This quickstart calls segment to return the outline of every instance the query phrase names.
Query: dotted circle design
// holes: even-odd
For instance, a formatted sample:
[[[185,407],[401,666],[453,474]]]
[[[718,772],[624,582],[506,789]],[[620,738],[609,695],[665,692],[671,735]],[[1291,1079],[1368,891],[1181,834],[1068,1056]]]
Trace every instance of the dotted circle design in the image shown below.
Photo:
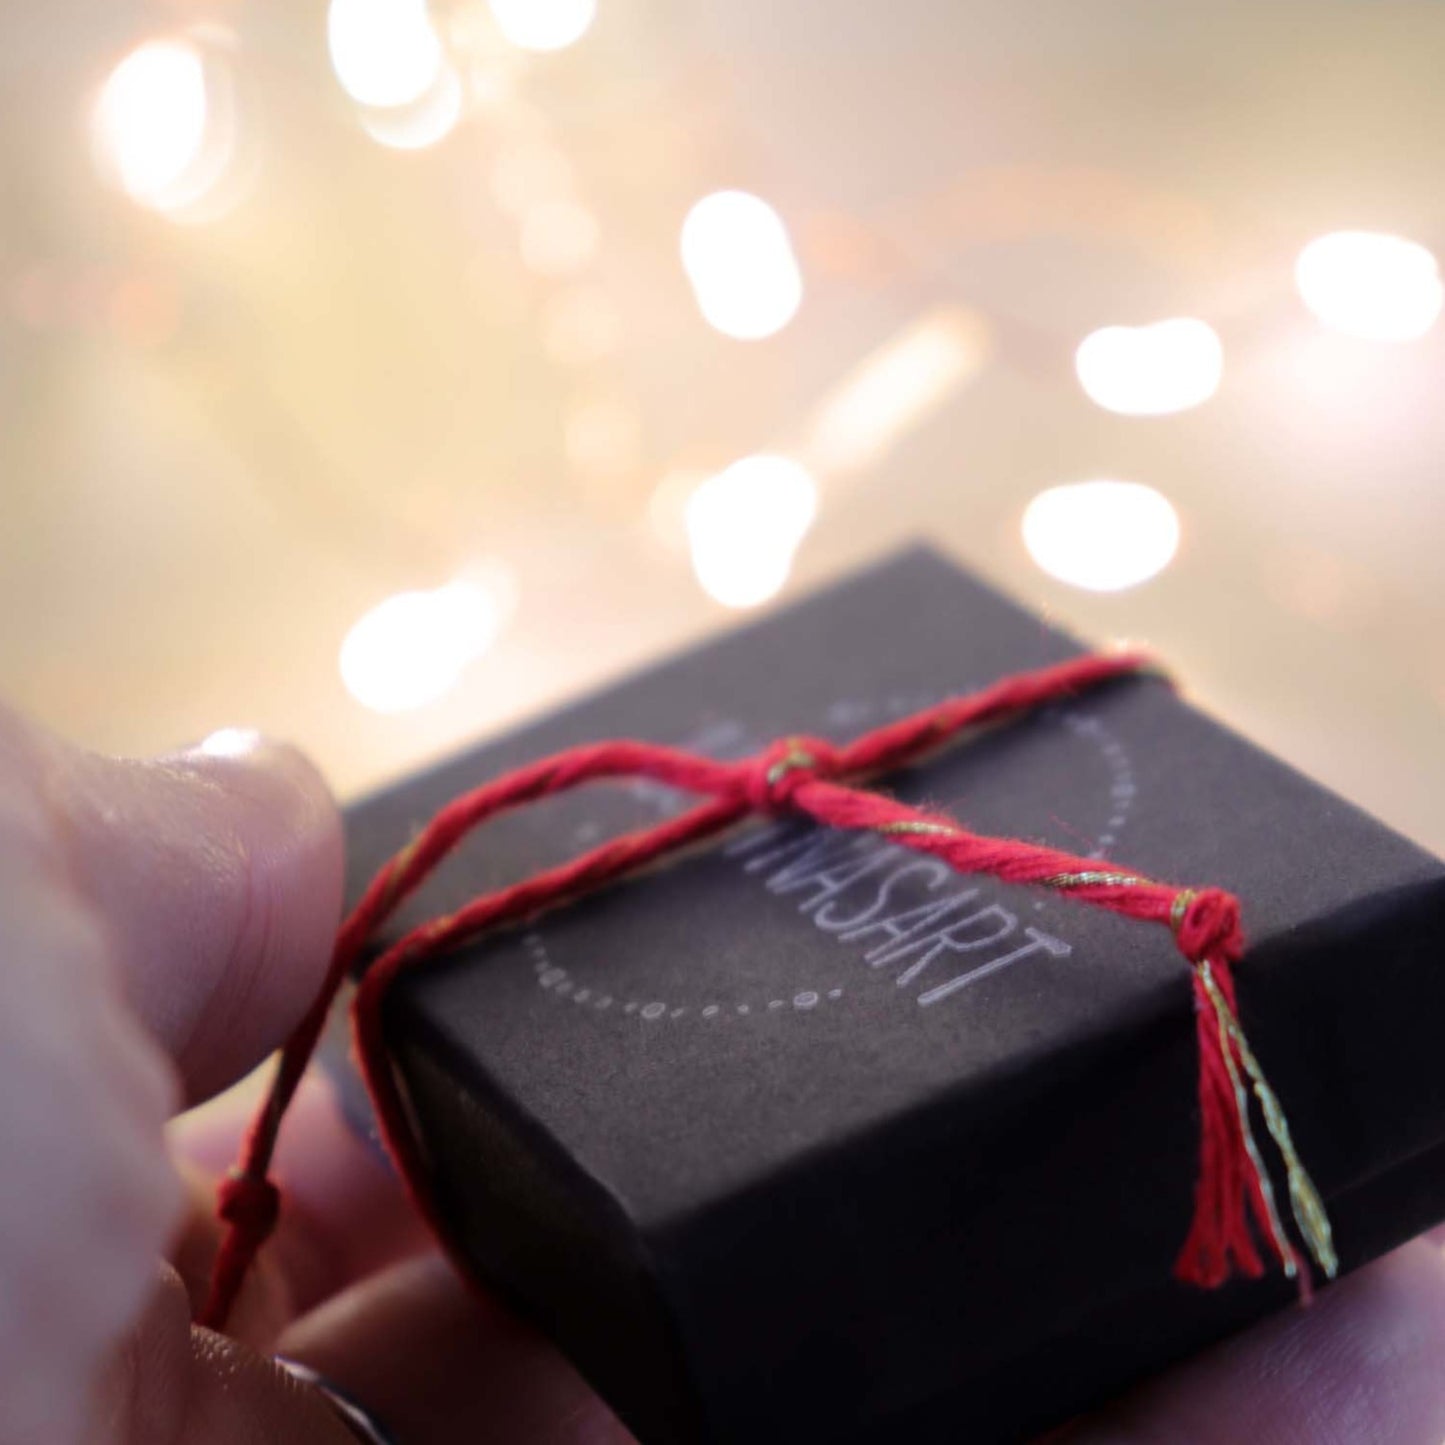
[[[786,998],[721,1002],[713,1001],[701,1006],[673,1005],[663,1000],[635,998],[621,999],[586,986],[579,987],[566,968],[554,963],[543,935],[533,929],[521,937],[540,988],[554,998],[599,1012],[616,1011],[651,1023],[692,1018],[715,1024],[787,1012],[806,1013],[845,998],[845,988],[803,989]],[[1125,746],[1098,717],[1074,708],[1061,712],[1062,725],[1074,735],[1097,746],[1109,772],[1110,818],[1085,857],[1098,860],[1107,857],[1127,823],[1138,790]],[[880,705],[846,700],[833,704],[826,713],[828,723],[838,728],[861,727],[877,721],[880,714],[889,719],[910,714],[938,702],[942,694],[893,694]],[[666,814],[677,810],[670,791],[645,782],[634,786],[633,791]],[[596,824],[587,823],[578,830],[579,840],[591,844],[601,835]],[[1042,912],[1046,901],[1035,900],[1034,909]]]
[[[648,1022],[679,1019],[690,1014],[702,1019],[726,1021],[732,1018],[745,1018],[757,1013],[775,1012],[788,1008],[801,1012],[811,1011],[826,1002],[837,1002],[846,995],[842,986],[821,990],[801,990],[788,999],[770,999],[755,1006],[752,1002],[709,1003],[699,1008],[672,1006],[663,1000],[621,999],[577,984],[566,969],[553,963],[544,939],[534,930],[523,936],[522,943],[529,956],[540,987],[554,996],[600,1012],[616,1009],[624,1014],[635,1015]]]

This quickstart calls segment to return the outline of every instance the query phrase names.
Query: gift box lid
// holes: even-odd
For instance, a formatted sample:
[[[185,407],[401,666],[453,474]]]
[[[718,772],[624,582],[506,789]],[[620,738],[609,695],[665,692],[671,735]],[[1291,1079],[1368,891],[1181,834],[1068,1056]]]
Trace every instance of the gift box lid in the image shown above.
[[[966,1425],[973,1440],[1018,1438],[1286,1297],[1277,1281],[1233,1287],[1215,1300],[1169,1280],[1188,1221],[1197,1148],[1188,972],[1166,934],[1056,896],[967,877],[890,844],[777,819],[420,969],[393,987],[386,1026],[444,1214],[471,1267],[556,1337],[645,1441],[926,1440]],[[1241,896],[1252,949],[1239,970],[1242,1012],[1323,1193],[1353,1222],[1362,1191],[1375,1190],[1368,1220],[1338,1242],[1351,1266],[1445,1211],[1445,1170],[1421,1165],[1445,1142],[1445,1081],[1432,1031],[1445,997],[1445,868],[1416,847],[1189,706],[1162,680],[1139,677],[979,734],[886,782],[899,796],[946,810],[977,831],[1029,838],[1181,883],[1223,885]],[[845,738],[950,695],[1075,654],[1080,646],[927,550],[914,549],[809,599],[363,801],[348,816],[356,888],[443,803],[481,780],[565,746],[626,735],[737,757],[791,731]],[[450,860],[395,925],[402,928],[683,807],[689,800],[652,785],[609,785],[554,799],[498,820]],[[1380,1179],[1410,1179],[1408,1200],[1380,1211]],[[1049,1382],[1018,1388],[1047,1362]]]

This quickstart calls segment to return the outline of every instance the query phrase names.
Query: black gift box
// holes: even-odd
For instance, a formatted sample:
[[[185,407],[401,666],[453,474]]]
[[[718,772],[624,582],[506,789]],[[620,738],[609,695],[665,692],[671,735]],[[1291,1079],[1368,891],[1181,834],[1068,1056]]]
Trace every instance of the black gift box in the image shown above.
[[[1196,1163],[1195,1045],[1188,971],[1167,933],[1053,895],[960,876],[894,845],[776,820],[419,969],[389,994],[386,1032],[455,1246],[481,1278],[556,1340],[645,1445],[1021,1441],[1295,1296],[1278,1276],[1202,1293],[1170,1274],[1190,1219]],[[1032,838],[1181,883],[1221,885],[1240,894],[1252,947],[1238,971],[1242,1017],[1331,1212],[1344,1269],[1355,1267],[1445,1216],[1445,1075],[1437,1036],[1445,1008],[1445,866],[1203,715],[1155,678],[1122,681],[976,737],[886,782],[902,798],[942,807],[976,830]],[[787,732],[847,737],[945,696],[1072,655],[1079,646],[927,551],[917,550],[356,805],[348,817],[354,894],[444,801],[505,769],[576,743],[628,735],[738,757]],[[407,927],[689,802],[656,786],[598,786],[503,817],[463,847],[397,921]]]

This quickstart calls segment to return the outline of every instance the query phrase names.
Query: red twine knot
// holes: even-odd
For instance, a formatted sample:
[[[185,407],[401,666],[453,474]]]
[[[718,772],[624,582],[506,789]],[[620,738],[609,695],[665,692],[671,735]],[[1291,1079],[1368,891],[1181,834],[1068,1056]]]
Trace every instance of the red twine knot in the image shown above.
[[[791,736],[772,744],[748,763],[745,778],[746,797],[755,812],[776,812],[788,808],[797,790],[814,779],[836,776],[840,766],[840,757],[834,746],[825,739],[808,736]]]
[[[1194,964],[1209,959],[1223,960],[1226,964],[1237,962],[1243,955],[1245,943],[1238,899],[1217,887],[1196,891],[1183,891],[1176,899],[1171,919],[1180,951]]]
[[[217,1191],[217,1213],[221,1219],[231,1224],[256,1247],[274,1231],[280,1213],[280,1190],[269,1180],[233,1170],[219,1183]]]

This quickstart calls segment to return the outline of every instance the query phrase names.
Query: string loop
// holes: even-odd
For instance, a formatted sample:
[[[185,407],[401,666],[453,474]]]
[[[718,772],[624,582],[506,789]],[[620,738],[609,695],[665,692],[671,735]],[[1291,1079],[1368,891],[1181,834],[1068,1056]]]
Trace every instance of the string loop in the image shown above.
[[[340,930],[324,985],[283,1048],[269,1093],[246,1134],[237,1167],[219,1189],[218,1209],[226,1228],[199,1322],[221,1329],[259,1249],[276,1225],[281,1196],[268,1178],[279,1127],[321,1036],[333,1000],[396,911],[464,837],[501,812],[598,780],[641,777],[692,792],[704,800],[682,815],[604,842],[575,859],[472,901],[448,916],[427,921],[387,945],[362,973],[351,1007],[357,1059],[384,1142],[413,1201],[445,1247],[448,1241],[386,1042],[381,1004],[399,973],[483,933],[530,919],[729,829],[751,813],[801,815],[829,827],[864,831],[941,860],[960,873],[989,876],[1005,884],[1041,886],[1140,922],[1169,925],[1191,970],[1197,1017],[1200,1145],[1194,1219],[1174,1272],[1192,1284],[1213,1288],[1236,1270],[1250,1276],[1261,1272],[1256,1233],[1307,1294],[1308,1268],[1287,1236],[1251,1125],[1251,1108],[1258,1106],[1288,1172],[1291,1211],[1310,1255],[1328,1276],[1337,1268],[1325,1209],[1296,1152],[1280,1102],[1264,1075],[1239,1022],[1231,967],[1245,951],[1238,900],[1218,888],[1185,889],[1038,844],[974,834],[945,815],[920,810],[858,784],[916,760],[983,724],[1005,721],[1117,679],[1157,672],[1146,656],[1088,656],[1017,675],[883,726],[840,747],[818,737],[787,737],[741,763],[727,763],[634,740],[586,745],[519,768],[455,799],[379,871]]]

